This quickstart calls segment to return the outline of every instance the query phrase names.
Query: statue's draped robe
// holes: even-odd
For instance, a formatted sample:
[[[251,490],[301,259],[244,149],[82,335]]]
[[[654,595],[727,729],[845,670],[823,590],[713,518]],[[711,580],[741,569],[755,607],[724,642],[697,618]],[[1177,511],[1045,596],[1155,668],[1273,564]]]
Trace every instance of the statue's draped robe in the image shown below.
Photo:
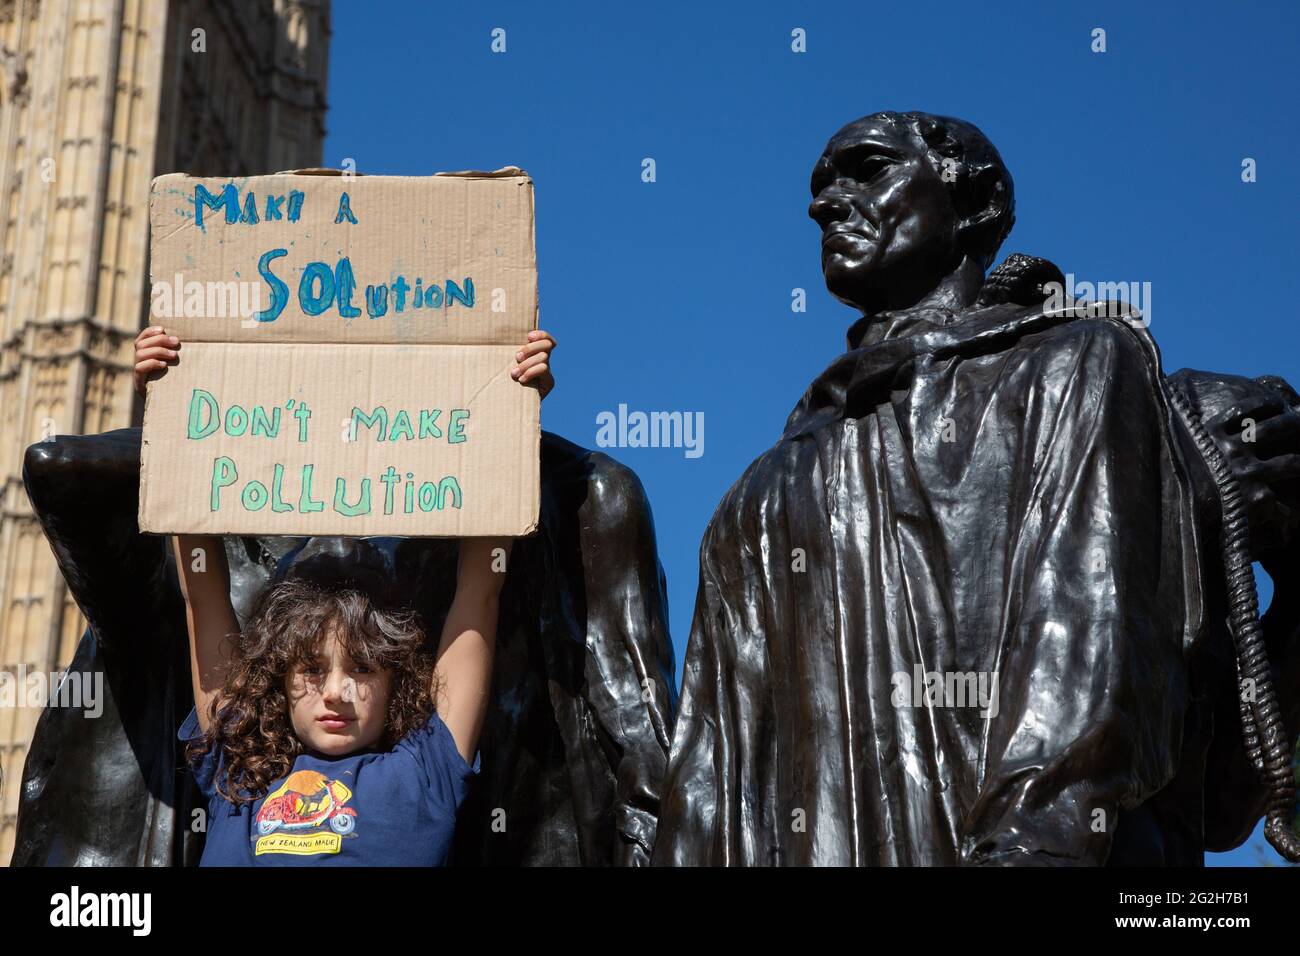
[[[752,865],[922,865],[1105,862],[1124,814],[1171,782],[1182,758],[1184,719],[1194,693],[1186,662],[1204,639],[1199,529],[1186,445],[1162,389],[1158,351],[1146,331],[1119,319],[1046,317],[1041,310],[1002,304],[957,316],[926,311],[899,318],[882,342],[845,353],[806,391],[778,443],[751,465],[718,507],[702,542],[700,583],[654,858],[656,863]],[[985,720],[979,706],[910,706],[916,667],[923,672],[997,674],[997,711]],[[1192,802],[1166,830],[1181,828],[1200,855],[1199,770],[1205,747],[1189,744]]]

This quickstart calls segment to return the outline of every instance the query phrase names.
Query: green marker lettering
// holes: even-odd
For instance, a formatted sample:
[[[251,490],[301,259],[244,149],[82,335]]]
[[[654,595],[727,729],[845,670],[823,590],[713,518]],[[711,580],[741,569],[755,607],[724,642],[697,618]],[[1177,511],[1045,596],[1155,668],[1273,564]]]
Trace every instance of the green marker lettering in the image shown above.
[[[275,463],[273,476],[271,508],[273,512],[285,512],[293,510],[292,506],[282,500],[281,494],[284,472],[284,465],[280,463]]]
[[[187,433],[187,439],[201,439],[211,434],[217,429],[219,422],[219,406],[212,394],[202,389],[194,389],[190,400]],[[209,418],[206,426],[199,427],[199,417],[201,409],[207,409]]]
[[[211,482],[210,501],[210,511],[215,512],[219,511],[220,489],[234,483],[237,479],[237,472],[233,460],[225,456],[218,456],[214,461],[213,477]]]
[[[300,513],[309,513],[324,511],[324,503],[318,500],[311,500],[312,475],[314,468],[314,464],[303,464],[302,469],[302,485],[298,509]]]
[[[257,511],[264,507],[269,499],[268,493],[264,484],[256,480],[251,480],[245,487],[241,494],[241,502],[247,511]]]
[[[468,418],[470,414],[469,410],[465,409],[455,409],[450,412],[448,428],[448,442],[453,444],[464,442],[466,439],[463,429],[463,420]]]
[[[393,510],[393,497],[394,485],[401,480],[400,476],[392,466],[390,465],[385,472],[381,475],[379,480],[385,484],[385,494],[384,515],[392,514]]]
[[[443,478],[439,484],[438,491],[438,509],[442,510],[446,502],[446,496],[449,491],[453,495],[453,507],[460,510],[462,498],[460,486],[454,476],[448,476]]]
[[[427,437],[440,438],[444,436],[442,430],[437,426],[436,422],[441,413],[441,409],[426,410],[422,409],[419,414],[419,438],[423,439]]]
[[[252,412],[252,419],[250,433],[253,437],[260,433],[266,437],[273,438],[278,436],[281,419],[281,411],[279,407],[274,408],[269,419],[264,406],[254,406]]]
[[[404,432],[404,437],[411,441],[415,440],[414,432],[406,409],[400,409],[393,421],[392,428],[387,438],[391,442],[396,440],[399,436],[399,432]]]
[[[370,479],[366,478],[361,480],[361,492],[356,505],[348,505],[345,500],[346,482],[344,478],[340,477],[336,479],[336,491],[334,501],[334,507],[335,511],[346,516],[355,516],[369,514],[370,510]]]
[[[359,421],[370,428],[379,421],[378,441],[384,441],[387,429],[388,415],[386,408],[379,406],[368,416],[359,408],[354,406],[352,413],[353,434],[357,432],[356,426]]]

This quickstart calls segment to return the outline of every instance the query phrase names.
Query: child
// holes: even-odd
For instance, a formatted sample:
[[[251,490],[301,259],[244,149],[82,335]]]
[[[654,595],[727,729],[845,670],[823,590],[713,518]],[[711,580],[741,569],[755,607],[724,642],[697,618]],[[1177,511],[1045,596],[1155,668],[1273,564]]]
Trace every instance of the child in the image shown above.
[[[242,635],[230,601],[229,569],[221,536],[174,536],[176,566],[186,602],[195,706],[179,730],[198,783],[208,801],[207,836],[201,865],[441,865],[447,860],[457,811],[471,775],[478,772],[477,744],[486,712],[501,586],[500,553],[510,551],[509,538],[473,538],[460,541],[456,588],[436,653],[426,652],[419,616],[398,606],[382,580],[367,580],[364,566],[317,580],[290,577],[267,588],[257,600]],[[136,339],[136,390],[179,360],[180,341],[161,327],[150,327]],[[547,395],[555,383],[548,363],[555,341],[541,330],[529,333],[511,377]]]

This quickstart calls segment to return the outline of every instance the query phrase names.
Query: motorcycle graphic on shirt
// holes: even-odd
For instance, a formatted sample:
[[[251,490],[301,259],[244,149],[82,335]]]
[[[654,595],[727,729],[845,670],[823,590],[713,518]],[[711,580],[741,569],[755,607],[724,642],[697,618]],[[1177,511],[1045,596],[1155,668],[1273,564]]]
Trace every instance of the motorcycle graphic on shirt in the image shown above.
[[[346,804],[352,797],[352,791],[340,781],[327,779],[320,771],[301,770],[290,774],[278,788],[266,797],[254,820],[256,835],[256,856],[268,853],[308,854],[340,852],[343,837],[355,831],[357,811]]]

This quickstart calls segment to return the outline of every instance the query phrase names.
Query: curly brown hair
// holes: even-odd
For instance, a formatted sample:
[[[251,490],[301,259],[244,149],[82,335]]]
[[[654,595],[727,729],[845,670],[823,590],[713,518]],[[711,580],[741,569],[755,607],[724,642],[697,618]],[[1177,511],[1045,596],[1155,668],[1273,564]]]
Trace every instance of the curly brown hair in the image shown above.
[[[286,579],[271,585],[259,596],[246,625],[233,646],[223,691],[213,700],[209,729],[186,747],[186,757],[192,761],[214,749],[224,757],[224,770],[216,781],[218,792],[233,803],[251,803],[266,793],[272,782],[288,774],[304,747],[293,730],[285,687],[287,676],[296,664],[306,664],[316,657],[332,627],[353,661],[392,672],[384,733],[379,745],[387,748],[429,721],[437,691],[433,686],[435,657],[429,647],[419,613],[411,609],[382,606],[363,590],[330,588],[304,579]]]

